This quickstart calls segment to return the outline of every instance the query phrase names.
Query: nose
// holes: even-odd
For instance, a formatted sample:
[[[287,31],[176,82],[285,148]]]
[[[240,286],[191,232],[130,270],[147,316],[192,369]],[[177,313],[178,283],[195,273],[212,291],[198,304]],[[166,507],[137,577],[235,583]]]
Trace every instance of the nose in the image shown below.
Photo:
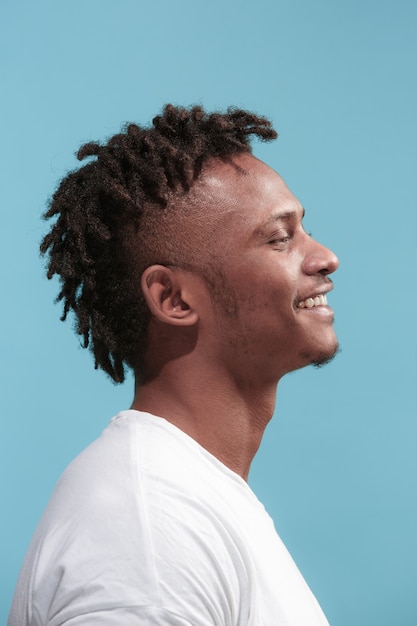
[[[303,268],[306,273],[310,275],[318,274],[327,275],[336,271],[339,266],[339,262],[338,258],[331,250],[319,243],[313,240],[313,245],[311,249],[304,259]]]

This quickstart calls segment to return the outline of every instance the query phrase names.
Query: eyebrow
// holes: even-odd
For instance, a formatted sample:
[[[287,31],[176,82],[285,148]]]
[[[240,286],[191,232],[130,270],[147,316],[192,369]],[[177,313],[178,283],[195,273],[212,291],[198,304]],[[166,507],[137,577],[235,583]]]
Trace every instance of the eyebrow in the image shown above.
[[[263,234],[264,230],[272,224],[276,223],[276,222],[288,220],[298,216],[298,210],[294,209],[293,210],[285,211],[284,212],[278,211],[274,212],[267,220],[258,226],[255,230],[255,234]],[[302,220],[305,215],[305,210],[302,206]]]

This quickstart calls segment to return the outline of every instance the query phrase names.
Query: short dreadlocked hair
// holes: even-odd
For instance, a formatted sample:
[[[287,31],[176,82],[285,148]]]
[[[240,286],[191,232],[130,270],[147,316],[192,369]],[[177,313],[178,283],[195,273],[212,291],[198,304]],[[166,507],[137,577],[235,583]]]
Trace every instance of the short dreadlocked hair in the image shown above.
[[[47,278],[59,275],[61,288],[56,301],[63,301],[62,321],[72,309],[75,316],[75,330],[83,339],[83,347],[89,347],[94,356],[96,368],[101,368],[116,382],[124,382],[126,364],[140,377],[150,313],[140,289],[140,277],[146,267],[157,262],[168,264],[173,262],[166,248],[166,234],[158,241],[158,225],[164,213],[175,211],[176,198],[186,199],[206,163],[213,159],[230,160],[235,154],[251,153],[250,140],[252,134],[264,141],[275,139],[277,135],[269,120],[244,110],[229,107],[226,113],[206,113],[200,105],[188,109],[167,104],[149,128],[127,123],[122,133],[114,135],[104,144],[89,142],[80,148],[76,157],[81,161],[87,157],[95,157],[77,170],[71,172],[62,180],[50,201],[44,219],[58,217],[39,247],[42,254],[48,253]]]

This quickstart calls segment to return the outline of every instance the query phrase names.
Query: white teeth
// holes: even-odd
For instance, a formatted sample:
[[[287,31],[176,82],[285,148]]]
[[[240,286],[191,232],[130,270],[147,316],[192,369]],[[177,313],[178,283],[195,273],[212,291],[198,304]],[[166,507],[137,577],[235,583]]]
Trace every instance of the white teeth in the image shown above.
[[[327,299],[326,295],[320,295],[313,298],[308,298],[305,300],[300,302],[298,305],[299,308],[312,308],[316,306],[323,306],[327,305]]]

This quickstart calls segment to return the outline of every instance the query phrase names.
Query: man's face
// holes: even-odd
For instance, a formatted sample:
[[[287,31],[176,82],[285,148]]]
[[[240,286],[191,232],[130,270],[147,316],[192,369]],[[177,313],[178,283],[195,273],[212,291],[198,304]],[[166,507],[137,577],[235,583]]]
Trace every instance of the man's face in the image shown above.
[[[208,252],[203,253],[210,269],[210,284],[216,283],[202,316],[202,328],[208,329],[225,366],[234,369],[236,375],[243,378],[260,376],[275,379],[288,372],[312,363],[324,363],[336,353],[338,344],[333,327],[333,311],[326,303],[326,295],[333,287],[328,275],[338,268],[338,259],[332,252],[318,243],[305,232],[302,224],[303,208],[276,172],[249,154],[234,157],[234,163],[245,171],[238,171],[233,165],[217,162],[208,168],[201,181],[201,187],[207,212],[217,211],[220,216],[214,230],[210,229]]]

